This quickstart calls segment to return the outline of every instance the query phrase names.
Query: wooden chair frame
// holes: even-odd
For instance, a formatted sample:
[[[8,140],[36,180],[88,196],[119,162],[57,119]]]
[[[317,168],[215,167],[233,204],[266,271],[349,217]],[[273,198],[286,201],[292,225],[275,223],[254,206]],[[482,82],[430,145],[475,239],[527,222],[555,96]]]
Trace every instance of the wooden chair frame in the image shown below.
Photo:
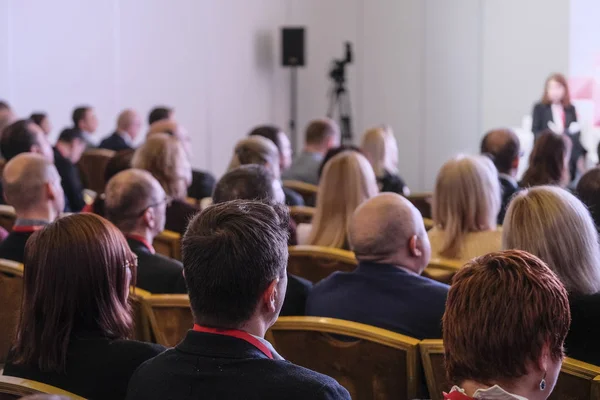
[[[140,335],[133,338],[140,341],[152,342],[152,335],[149,320],[144,305],[144,299],[148,298],[153,295],[147,291],[137,287],[131,286],[130,289],[130,298],[132,302],[136,303],[140,313],[139,320],[136,317],[135,323],[140,323],[141,325],[135,327],[135,331],[140,333]]]
[[[16,219],[16,213],[14,207],[7,205],[0,205],[0,226],[4,227],[7,231],[11,231],[13,226]]]
[[[350,251],[339,249],[320,246],[304,245],[299,245],[297,246],[291,246],[288,248],[289,254],[289,259],[295,256],[300,257],[313,257],[334,262],[339,262],[356,266],[358,266],[358,262],[355,257],[354,253]],[[338,270],[332,268],[331,274],[332,273]],[[298,275],[299,276],[310,280],[309,278]]]
[[[167,341],[163,331],[159,327],[154,311],[155,308],[168,307],[187,308],[191,310],[189,296],[186,294],[152,294],[142,298],[142,304],[145,316],[146,316],[150,327],[150,332],[154,337],[156,343],[169,347],[170,345]]]
[[[423,220],[426,230],[428,231],[434,227],[435,225],[434,221],[432,219],[428,218],[423,218]]]
[[[425,375],[426,382],[430,397],[433,400],[442,400],[442,393],[443,389],[441,383],[436,381],[432,363],[430,357],[432,354],[439,355],[444,355],[444,348],[442,339],[424,339],[419,344],[419,350],[421,355],[421,359]]]
[[[291,218],[298,224],[303,223],[311,223],[306,221],[309,216],[311,221],[316,211],[315,207],[303,206],[289,206],[290,214]],[[296,216],[300,217],[297,220]]]
[[[309,206],[315,204],[318,188],[318,186],[300,181],[294,180],[283,180],[283,187],[296,191],[297,193],[301,195],[305,202],[305,204]]]
[[[0,394],[5,394],[19,396],[23,397],[34,394],[47,394],[63,396],[71,398],[73,400],[85,400],[84,398],[56,387],[35,381],[13,377],[0,375]]]
[[[424,218],[432,218],[432,209],[431,211],[432,204],[433,192],[423,192],[419,193],[413,193],[406,197],[420,212]],[[422,209],[424,204],[430,204],[427,210]]]
[[[176,232],[165,230],[155,237],[154,242],[164,243],[172,250],[172,254],[162,254],[169,257],[180,261],[182,260],[181,243],[182,238],[180,234]]]
[[[0,259],[0,273],[5,273],[21,277],[23,277],[24,268],[23,264],[10,260],[4,259]]]

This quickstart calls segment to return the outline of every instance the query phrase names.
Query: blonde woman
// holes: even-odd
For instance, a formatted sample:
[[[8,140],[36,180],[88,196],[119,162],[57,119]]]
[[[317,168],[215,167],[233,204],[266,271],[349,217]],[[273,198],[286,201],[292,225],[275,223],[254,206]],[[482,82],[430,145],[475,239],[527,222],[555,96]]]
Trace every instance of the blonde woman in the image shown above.
[[[398,145],[390,126],[381,126],[367,130],[363,136],[361,147],[361,151],[369,161],[376,175],[379,187],[381,192],[394,192],[406,196],[410,195],[410,190],[405,184],[402,178],[397,174],[398,154]]]
[[[567,191],[555,186],[540,186],[519,192],[511,202],[503,226],[503,248],[508,249],[517,249],[524,250],[541,258],[558,276],[568,291],[572,318],[572,324],[567,339],[566,350],[568,356],[596,365],[600,365],[600,326],[597,322],[600,318],[600,250],[597,232],[592,217],[583,203]]]
[[[490,159],[483,156],[459,156],[445,163],[438,174],[435,186],[432,211],[435,227],[428,232],[432,250],[432,257],[444,258],[465,262],[473,258],[501,249],[501,231],[497,229],[496,221],[501,205],[501,196],[497,171]]]
[[[183,234],[190,218],[199,210],[185,201],[188,188],[192,181],[192,170],[185,150],[181,142],[176,137],[161,133],[150,135],[145,143],[135,152],[132,161],[132,167],[147,170],[157,179],[169,197],[167,208],[165,229]]]
[[[378,189],[374,172],[368,161],[362,154],[352,151],[344,151],[328,161],[324,168],[318,187],[316,211],[311,224],[299,224],[297,231],[298,243],[345,249],[349,248],[347,237],[347,227],[356,208],[362,203],[378,193]]]

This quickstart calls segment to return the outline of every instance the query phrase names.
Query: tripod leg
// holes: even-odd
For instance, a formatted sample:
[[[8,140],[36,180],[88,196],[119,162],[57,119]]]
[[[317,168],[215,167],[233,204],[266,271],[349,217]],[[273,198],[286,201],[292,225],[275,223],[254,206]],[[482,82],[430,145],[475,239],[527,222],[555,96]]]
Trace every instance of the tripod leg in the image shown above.
[[[335,106],[337,102],[337,94],[335,90],[335,88],[331,88],[329,94],[329,102],[327,114],[326,114],[328,118],[333,118],[334,110],[335,110]]]
[[[339,93],[339,97],[338,101],[342,134],[342,143],[352,143],[353,139],[351,123],[351,106],[348,91],[344,90]]]

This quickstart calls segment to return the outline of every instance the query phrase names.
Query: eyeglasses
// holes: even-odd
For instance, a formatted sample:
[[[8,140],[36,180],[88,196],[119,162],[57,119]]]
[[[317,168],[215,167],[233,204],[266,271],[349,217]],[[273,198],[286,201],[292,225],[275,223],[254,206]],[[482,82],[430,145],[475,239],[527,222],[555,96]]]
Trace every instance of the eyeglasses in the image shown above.
[[[166,197],[162,200],[158,202],[151,204],[146,207],[139,213],[138,213],[137,217],[141,217],[147,210],[151,208],[155,208],[163,204],[164,204],[168,207],[172,204],[173,200],[170,196],[164,196]]]

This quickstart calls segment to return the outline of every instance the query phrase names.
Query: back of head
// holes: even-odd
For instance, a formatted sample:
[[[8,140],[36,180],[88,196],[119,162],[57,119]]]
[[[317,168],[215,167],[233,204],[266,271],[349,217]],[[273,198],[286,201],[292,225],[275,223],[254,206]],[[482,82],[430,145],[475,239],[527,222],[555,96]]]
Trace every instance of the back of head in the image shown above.
[[[73,113],[72,114],[72,119],[74,128],[79,128],[79,126],[80,122],[84,120],[86,118],[86,114],[91,108],[92,107],[85,105],[87,106],[80,106],[74,109]]]
[[[152,174],[160,183],[167,195],[175,199],[185,199],[187,192],[187,188],[191,182],[191,166],[188,161],[186,153],[178,139],[167,134],[161,133],[150,135],[145,143],[136,151],[132,160],[132,167],[146,170]]]
[[[117,174],[108,182],[105,192],[105,212],[107,219],[116,225],[119,229],[125,233],[129,233],[136,229],[137,221],[148,207],[161,201],[164,197],[164,191],[156,179],[148,171],[137,169],[128,169]]]
[[[228,169],[229,171],[242,165],[255,164],[265,166],[278,178],[280,173],[279,166],[279,152],[275,144],[271,141],[261,136],[250,136],[239,141],[235,147],[233,156]]]
[[[576,190],[577,195],[588,208],[596,225],[597,229],[600,228],[600,166],[589,170],[581,177],[577,185]]]
[[[249,134],[249,136],[260,136],[265,138],[269,140],[274,143],[277,147],[279,151],[281,151],[278,134],[283,131],[276,126],[270,125],[262,125],[253,129]]]
[[[39,126],[41,126],[44,120],[47,116],[46,114],[41,112],[36,112],[38,113],[32,113],[30,117],[29,117],[33,122]]]
[[[518,379],[528,374],[528,367],[532,364],[536,365],[543,356],[543,348],[547,346],[551,360],[560,363],[563,357],[563,344],[570,325],[570,312],[567,292],[559,280],[542,260],[523,251],[505,251],[493,253],[472,260],[455,275],[449,293],[443,320],[443,336],[447,376],[451,383],[459,384],[468,380],[490,386],[497,383],[512,387]]]
[[[371,164],[377,177],[383,177],[386,172],[391,173],[397,173],[398,152],[397,143],[393,133],[389,127],[385,126],[379,126],[366,131],[362,139],[361,148],[362,152]]]
[[[312,146],[325,148],[328,141],[332,138],[340,138],[340,130],[338,124],[332,119],[325,118],[311,121],[306,129],[305,138],[306,144]]]
[[[308,242],[313,245],[341,248],[348,247],[346,236],[347,229],[353,214],[357,207],[365,201],[378,193],[378,188],[373,170],[366,158],[362,154],[352,151],[344,151],[331,159],[324,168],[318,189],[316,209]]]
[[[356,146],[352,145],[342,144],[343,145],[329,149],[325,155],[319,167],[319,171],[318,175],[320,180],[323,174],[323,169],[324,171],[325,166],[328,162],[330,160],[337,155],[345,151],[354,151],[358,153],[362,154],[362,151]]]
[[[288,254],[287,244],[289,215],[286,207],[282,205],[271,205],[254,201],[233,200],[234,201],[213,205],[196,215],[189,225],[183,239],[183,260],[185,277],[189,293],[191,306],[196,322],[202,325],[220,328],[238,328],[251,318],[254,313],[260,297],[274,279],[285,279]]]
[[[123,236],[111,223],[94,214],[84,213],[62,217],[31,236],[27,243],[25,254],[24,284],[21,319],[19,323],[14,350],[15,363],[36,366],[45,371],[64,371],[69,343],[72,335],[78,332],[100,332],[112,338],[126,338],[131,331],[132,321],[127,300],[130,277],[135,277],[136,261]]]
[[[9,160],[21,153],[30,152],[33,146],[39,145],[38,138],[34,129],[32,126],[33,122],[28,119],[23,119],[15,122],[6,127],[2,133],[0,140],[0,150],[5,159]]]
[[[84,135],[82,131],[80,129],[74,128],[66,128],[61,131],[61,132],[58,139],[59,142],[68,143],[70,144],[76,141],[85,141]]]
[[[216,184],[213,194],[213,204],[216,204],[238,199],[247,200],[265,201],[271,203],[278,203],[280,200],[274,186],[275,177],[271,172],[264,167],[259,165],[243,165],[226,173]]]
[[[521,186],[528,187],[542,185],[555,185],[566,186],[569,182],[570,178],[568,166],[568,162],[571,151],[571,140],[565,135],[557,135],[550,131],[546,131],[539,136],[535,142],[534,146],[529,158],[529,166],[522,178],[521,182]]]
[[[491,157],[499,173],[510,174],[514,168],[515,160],[518,160],[520,152],[520,141],[516,134],[511,129],[496,129],[487,133],[482,140],[480,150],[482,154],[489,154]]]
[[[132,125],[136,124],[137,114],[133,109],[124,109],[119,115],[117,119],[117,130],[128,132],[132,127]]]
[[[114,176],[118,173],[127,169],[131,168],[131,163],[136,150],[132,149],[128,149],[126,150],[122,150],[117,152],[108,162],[105,169],[104,179],[106,183]]]
[[[155,134],[167,134],[172,136],[176,136],[179,129],[179,124],[175,121],[168,119],[162,119],[157,121],[150,125],[149,130],[147,136],[149,137]]]
[[[590,294],[600,291],[600,247],[598,243],[598,234],[591,216],[585,206],[574,196],[567,191],[557,187],[542,186],[520,192],[511,200],[503,226],[503,249],[521,249],[540,257],[560,278],[570,292]]]
[[[153,108],[150,112],[148,118],[148,124],[151,125],[158,121],[165,120],[169,119],[170,118],[173,111],[173,109],[165,106],[160,106]]]
[[[433,200],[432,212],[434,221],[444,232],[444,243],[440,252],[442,256],[450,258],[460,258],[464,237],[468,233],[495,229],[497,216],[501,205],[501,196],[497,170],[489,158],[482,156],[459,156],[448,161],[441,168],[436,179]]]

